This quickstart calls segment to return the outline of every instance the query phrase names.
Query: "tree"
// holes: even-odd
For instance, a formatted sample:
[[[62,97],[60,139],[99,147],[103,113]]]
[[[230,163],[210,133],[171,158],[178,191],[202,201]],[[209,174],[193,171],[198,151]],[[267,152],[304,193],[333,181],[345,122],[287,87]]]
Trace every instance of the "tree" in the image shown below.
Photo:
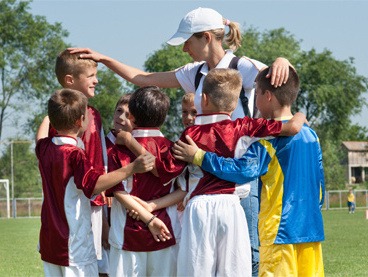
[[[287,57],[297,70],[301,81],[301,87],[298,98],[293,108],[294,111],[301,111],[305,113],[311,125],[317,132],[320,138],[325,162],[325,169],[326,179],[329,188],[336,188],[344,184],[341,166],[339,161],[342,157],[340,147],[342,140],[368,139],[367,129],[356,125],[352,125],[350,118],[353,114],[360,113],[363,106],[367,105],[363,97],[368,88],[368,79],[357,74],[352,58],[342,61],[336,60],[330,51],[326,50],[319,53],[314,49],[307,51],[301,50],[300,41],[296,40],[294,36],[282,28],[263,32],[263,33],[252,27],[244,32],[242,45],[235,54],[239,56],[247,56],[269,65],[279,56]],[[150,56],[145,65],[147,70],[152,72],[172,70],[183,65],[189,61],[189,56],[178,48],[164,46],[163,48],[155,52]],[[175,137],[174,133],[180,130],[180,115],[178,111],[181,90],[167,90],[167,92],[175,106],[170,110],[169,119],[164,130],[170,137]]]
[[[35,16],[28,12],[29,8],[29,1],[3,0],[0,4],[0,99],[0,141],[5,120],[15,120],[9,117],[11,111],[15,111],[26,110],[30,112],[35,112],[34,107],[38,107],[40,103],[45,103],[44,99],[54,91],[57,86],[54,70],[55,59],[58,53],[67,47],[63,39],[68,36],[68,32],[62,29],[61,23],[49,24],[44,16]],[[12,122],[14,125],[18,122]]]
[[[155,72],[168,71],[173,70],[191,61],[190,56],[182,51],[181,47],[174,47],[166,45],[163,45],[162,49],[155,51],[147,60],[144,65],[147,71],[151,72]],[[181,121],[181,98],[185,92],[180,88],[176,88],[172,89],[163,89],[170,98],[171,102],[169,113],[167,117],[164,125],[162,128],[162,132],[169,138],[173,139],[173,140],[177,139],[183,128]]]
[[[11,180],[12,175],[11,160],[13,159],[14,194],[14,198],[25,197],[42,197],[42,189],[41,180],[38,168],[38,162],[34,152],[34,145],[32,141],[24,140],[20,138],[15,138],[12,142],[7,145],[0,159],[0,177]]]

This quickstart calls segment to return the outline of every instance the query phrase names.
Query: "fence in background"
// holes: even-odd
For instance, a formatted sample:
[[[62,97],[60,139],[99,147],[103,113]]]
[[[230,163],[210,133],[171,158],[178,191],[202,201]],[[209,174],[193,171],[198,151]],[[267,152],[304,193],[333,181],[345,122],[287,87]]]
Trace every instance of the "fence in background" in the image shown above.
[[[11,210],[10,214],[13,215],[12,207],[15,207],[15,217],[39,217],[41,213],[42,198],[15,198],[15,205],[11,205]],[[336,190],[334,191],[326,191],[324,204],[322,208],[326,210],[341,209],[347,209],[347,200],[348,190]],[[356,209],[368,209],[368,190],[356,190],[354,191],[356,202]],[[0,198],[0,218],[7,218],[7,205],[6,198]]]

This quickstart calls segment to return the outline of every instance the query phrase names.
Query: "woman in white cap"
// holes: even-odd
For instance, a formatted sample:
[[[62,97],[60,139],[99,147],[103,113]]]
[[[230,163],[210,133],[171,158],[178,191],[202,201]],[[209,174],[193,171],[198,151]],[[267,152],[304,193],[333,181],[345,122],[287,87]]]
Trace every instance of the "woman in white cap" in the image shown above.
[[[162,88],[172,88],[181,87],[187,92],[196,92],[195,105],[198,113],[202,113],[200,107],[202,84],[204,78],[200,78],[198,86],[195,84],[198,68],[200,67],[200,77],[206,76],[209,70],[213,68],[228,68],[234,56],[233,52],[241,45],[241,35],[238,23],[230,21],[224,18],[215,10],[208,8],[198,8],[189,12],[181,21],[178,30],[166,43],[175,46],[183,44],[183,51],[186,52],[193,58],[194,62],[174,70],[165,72],[146,72],[122,63],[110,57],[106,56],[87,48],[68,48],[73,53],[81,52],[80,58],[89,58],[102,63],[126,80],[138,86],[142,86],[155,85]],[[253,116],[254,102],[254,92],[253,87],[255,78],[260,70],[265,67],[265,64],[255,60],[244,57],[241,57],[236,66],[243,78],[243,89],[248,99],[249,111],[249,116]],[[276,59],[272,66],[269,74],[273,85],[280,86],[287,80],[290,62],[286,59],[281,57]],[[232,118],[244,117],[244,113],[240,99],[238,106],[234,112]],[[229,31],[225,39],[225,26],[228,26]],[[230,49],[226,51],[223,47],[223,43],[227,44]]]
[[[232,116],[232,120],[247,115],[252,117],[256,116],[255,105],[254,81],[259,71],[263,69],[266,65],[258,61],[245,57],[237,59],[233,53],[241,44],[241,35],[238,23],[229,21],[216,11],[209,8],[198,8],[191,11],[181,20],[177,32],[166,42],[171,45],[176,46],[183,44],[183,51],[188,53],[193,58],[194,62],[174,70],[165,72],[146,72],[122,63],[114,59],[87,48],[69,48],[72,53],[81,52],[80,58],[90,58],[105,65],[129,82],[139,86],[155,85],[162,88],[172,88],[181,87],[187,92],[195,92],[195,105],[199,115],[201,112],[201,101],[203,77],[213,68],[235,68],[241,73],[243,80],[243,89],[240,93],[238,105]],[[250,196],[242,200],[242,204],[246,213],[252,249],[252,270],[253,276],[258,276],[258,233],[257,229],[258,207],[258,193],[257,184],[252,184]],[[268,76],[274,86],[281,86],[288,78],[290,62],[284,58],[277,58],[273,64]],[[225,50],[223,44],[227,45],[231,49]],[[225,35],[226,25],[229,30]]]

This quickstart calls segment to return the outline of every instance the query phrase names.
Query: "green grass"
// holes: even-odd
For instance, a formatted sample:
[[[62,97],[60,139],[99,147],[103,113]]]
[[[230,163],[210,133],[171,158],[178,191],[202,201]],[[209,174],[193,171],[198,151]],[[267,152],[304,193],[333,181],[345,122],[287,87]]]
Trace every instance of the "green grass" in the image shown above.
[[[39,231],[40,227],[40,218],[28,218],[24,219],[0,219],[0,276],[20,276],[24,277],[29,276],[43,276],[43,268],[39,253],[37,249]]]
[[[367,245],[368,239],[368,221],[365,217],[365,210],[357,210],[354,214],[350,214],[345,210],[337,210],[323,211],[326,239],[322,244],[324,257],[325,273],[327,277],[353,277],[368,276],[368,269],[367,265],[368,249]],[[37,250],[38,236],[40,225],[40,218],[30,218],[25,219],[0,219],[0,276],[43,276],[43,269],[39,254]]]
[[[356,277],[363,276],[368,276],[367,257],[368,259],[368,249],[367,245],[368,239],[368,221],[365,217],[365,209],[356,210],[354,214],[349,214],[347,208],[343,210],[335,210],[323,211],[323,214],[325,226],[325,241],[322,245],[324,259],[325,271],[325,276],[344,277],[348,277],[352,276]]]

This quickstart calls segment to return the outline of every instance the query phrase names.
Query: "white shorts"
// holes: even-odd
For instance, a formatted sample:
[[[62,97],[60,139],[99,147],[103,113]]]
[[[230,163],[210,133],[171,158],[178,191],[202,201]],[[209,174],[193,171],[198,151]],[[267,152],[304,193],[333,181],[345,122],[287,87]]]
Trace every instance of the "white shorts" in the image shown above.
[[[199,195],[189,200],[184,211],[182,227],[182,234],[179,246],[178,261],[178,276],[251,276],[251,250],[248,229],[245,215],[238,196],[226,194],[217,194],[215,195]]]
[[[97,277],[99,274],[98,275],[97,262],[82,266],[61,266],[50,263],[43,261],[44,272],[45,276],[56,277],[62,276],[63,277],[93,277],[93,276]]]
[[[91,219],[93,236],[94,240],[94,244],[96,252],[97,259],[100,260],[102,259],[102,226],[103,206],[91,206]]]
[[[146,252],[137,252],[121,250],[111,246],[109,260],[110,258],[110,277],[118,277],[125,276],[129,277],[138,276],[176,276],[177,252],[178,246],[175,245],[161,250]]]

